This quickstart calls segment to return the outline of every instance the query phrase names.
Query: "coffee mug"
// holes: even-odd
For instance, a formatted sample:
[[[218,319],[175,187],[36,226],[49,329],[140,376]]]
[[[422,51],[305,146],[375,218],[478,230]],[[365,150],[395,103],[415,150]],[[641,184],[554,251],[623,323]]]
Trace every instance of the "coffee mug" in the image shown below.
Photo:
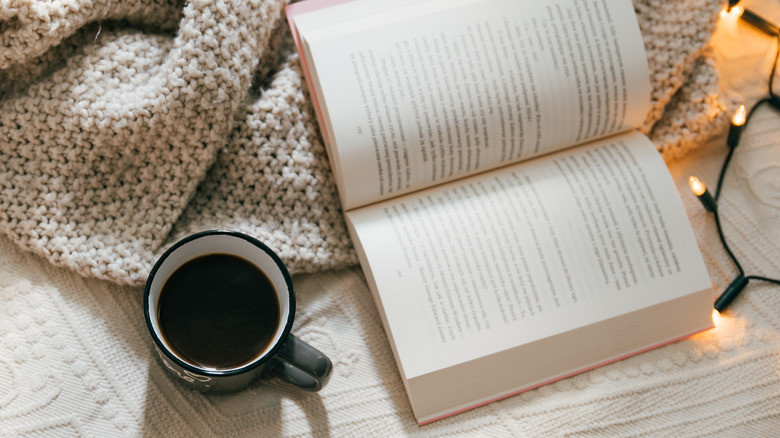
[[[155,264],[147,280],[144,295],[144,309],[147,326],[163,365],[189,386],[204,392],[225,393],[244,388],[262,374],[276,375],[306,390],[318,391],[328,383],[333,365],[326,355],[290,333],[295,313],[295,299],[291,278],[280,258],[268,247],[253,237],[237,232],[221,230],[199,232],[183,239],[167,250]]]

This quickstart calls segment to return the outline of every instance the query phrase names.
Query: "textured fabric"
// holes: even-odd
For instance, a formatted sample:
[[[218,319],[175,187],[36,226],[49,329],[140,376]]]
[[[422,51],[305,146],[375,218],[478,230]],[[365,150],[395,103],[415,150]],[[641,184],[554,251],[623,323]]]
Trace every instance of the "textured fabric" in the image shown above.
[[[160,437],[522,437],[775,437],[780,435],[780,298],[777,287],[752,282],[712,331],[418,428],[370,294],[359,268],[294,276],[298,308],[293,332],[332,357],[335,372],[328,386],[317,394],[306,393],[276,379],[265,379],[233,395],[205,396],[179,385],[158,361],[144,324],[140,288],[85,278],[23,251],[8,238],[0,237],[0,437],[92,437],[137,436]],[[766,109],[747,133],[733,164],[723,197],[724,216],[732,245],[751,273],[778,276],[780,255],[780,191],[780,150],[777,146],[780,130],[776,113]],[[716,153],[704,153],[704,147],[671,166],[717,290],[723,290],[736,271],[721,248],[711,218],[685,187],[689,171],[709,181],[715,176],[726,149],[723,137],[708,146]]]
[[[208,228],[233,228],[257,237],[276,250],[293,272],[312,272],[352,265],[357,261],[346,231],[332,177],[286,25],[281,1],[194,1],[186,3],[160,0],[62,0],[47,2],[4,0],[0,6],[0,230],[19,246],[84,275],[126,284],[141,285],[161,251],[184,235]],[[658,0],[639,0],[635,3],[651,69],[652,108],[643,127],[667,157],[680,156],[724,126],[711,121],[723,116],[723,104],[717,92],[717,76],[705,54],[720,2],[712,0],[687,0],[670,3]]]
[[[187,389],[169,376],[157,360],[142,317],[141,288],[85,277],[71,269],[53,267],[50,256],[31,254],[20,247],[17,238],[0,236],[0,437],[102,437],[127,436],[166,437],[398,437],[409,436],[432,437],[780,437],[780,293],[776,287],[752,281],[712,331],[421,427],[417,426],[373,302],[359,268],[294,276],[298,307],[293,333],[324,351],[334,360],[334,374],[329,385],[318,394],[305,393],[275,379],[265,379],[234,395],[205,396]],[[750,274],[780,276],[780,125],[777,112],[766,107],[755,114],[731,163],[720,202],[723,222],[732,248]],[[733,280],[736,270],[721,247],[712,218],[687,189],[687,176],[693,173],[712,186],[727,150],[724,133],[709,142],[697,142],[693,123],[718,96],[713,91],[678,94],[665,105],[691,108],[689,115],[663,115],[668,126],[688,130],[689,153],[669,163],[717,293]],[[713,55],[724,89],[724,101],[752,103],[764,91],[776,42],[745,27],[717,30]],[[774,3],[776,16],[780,18],[780,4]],[[721,131],[727,122],[713,121]],[[104,22],[101,36],[109,33]]]

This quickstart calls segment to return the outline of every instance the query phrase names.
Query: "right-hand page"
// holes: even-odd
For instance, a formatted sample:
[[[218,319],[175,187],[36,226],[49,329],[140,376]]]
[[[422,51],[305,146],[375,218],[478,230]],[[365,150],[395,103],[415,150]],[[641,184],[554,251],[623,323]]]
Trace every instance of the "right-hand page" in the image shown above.
[[[632,132],[426,190],[345,213],[364,265],[386,316],[387,326],[408,379],[481,357],[711,288],[707,271],[669,171],[650,141],[639,132]]]
[[[316,85],[322,96],[325,129],[330,133],[332,161],[343,176],[341,191],[345,210],[598,138],[640,125],[649,110],[649,79],[644,47],[631,2],[619,0],[563,0],[546,2],[507,0],[467,1],[429,1],[316,28],[301,36],[312,57]]]

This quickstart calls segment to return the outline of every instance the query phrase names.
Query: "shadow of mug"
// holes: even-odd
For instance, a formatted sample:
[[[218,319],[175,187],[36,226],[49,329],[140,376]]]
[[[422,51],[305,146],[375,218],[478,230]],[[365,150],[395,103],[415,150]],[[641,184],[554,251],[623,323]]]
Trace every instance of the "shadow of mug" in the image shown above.
[[[290,333],[295,314],[295,298],[289,273],[279,257],[263,243],[245,234],[223,230],[210,230],[191,235],[177,242],[162,255],[153,268],[147,280],[143,301],[146,324],[162,364],[173,375],[190,387],[207,393],[226,393],[242,389],[263,374],[273,374],[307,391],[318,391],[329,382],[333,365],[327,356]]]

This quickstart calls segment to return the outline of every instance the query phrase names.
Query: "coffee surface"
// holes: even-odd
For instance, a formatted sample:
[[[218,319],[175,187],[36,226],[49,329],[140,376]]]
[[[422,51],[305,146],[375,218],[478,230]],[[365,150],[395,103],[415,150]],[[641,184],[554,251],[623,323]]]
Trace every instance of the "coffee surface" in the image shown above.
[[[161,333],[173,351],[187,362],[200,367],[215,369],[231,369],[247,364],[262,354],[270,342],[279,324],[280,315],[278,298],[272,283],[262,271],[253,264],[239,257],[227,254],[208,254],[189,261],[176,270],[163,285],[158,304],[158,317]]]

